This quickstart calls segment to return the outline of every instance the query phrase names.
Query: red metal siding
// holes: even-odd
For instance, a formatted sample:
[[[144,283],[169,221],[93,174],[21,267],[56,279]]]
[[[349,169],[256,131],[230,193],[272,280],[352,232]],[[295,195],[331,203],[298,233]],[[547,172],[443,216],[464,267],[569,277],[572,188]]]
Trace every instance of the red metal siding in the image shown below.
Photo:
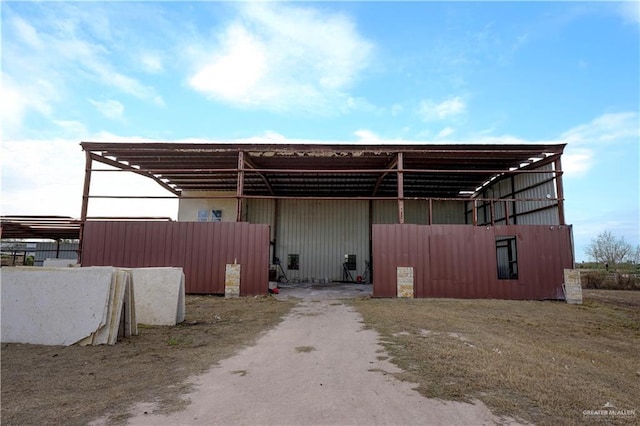
[[[185,274],[186,293],[213,294],[224,294],[225,265],[236,262],[241,265],[240,295],[260,295],[268,293],[269,247],[269,227],[265,225],[257,225],[241,222],[164,222],[90,221],[85,224],[83,236],[82,266],[150,267],[182,267]]]
[[[563,299],[562,285],[564,268],[573,268],[573,255],[571,243],[571,228],[567,226],[550,226],[522,225],[479,227],[464,225],[373,225],[373,296],[378,297],[396,297],[396,266],[413,266],[415,279],[414,296],[420,298],[429,297],[518,299]],[[517,244],[518,279],[501,280],[497,278],[496,236],[515,236]]]

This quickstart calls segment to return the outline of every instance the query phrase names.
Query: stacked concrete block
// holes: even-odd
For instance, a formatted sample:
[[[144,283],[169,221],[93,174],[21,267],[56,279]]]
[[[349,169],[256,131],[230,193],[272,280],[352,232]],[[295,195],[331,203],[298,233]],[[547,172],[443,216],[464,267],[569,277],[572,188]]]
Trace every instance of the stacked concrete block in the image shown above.
[[[414,298],[414,271],[413,267],[397,267],[397,297],[402,298]]]
[[[227,264],[225,274],[225,297],[239,297],[240,293],[240,279],[241,269],[240,264]]]
[[[582,292],[580,272],[575,269],[564,269],[564,278],[563,289],[565,296],[566,302],[569,304],[582,304],[583,299],[582,296]]]

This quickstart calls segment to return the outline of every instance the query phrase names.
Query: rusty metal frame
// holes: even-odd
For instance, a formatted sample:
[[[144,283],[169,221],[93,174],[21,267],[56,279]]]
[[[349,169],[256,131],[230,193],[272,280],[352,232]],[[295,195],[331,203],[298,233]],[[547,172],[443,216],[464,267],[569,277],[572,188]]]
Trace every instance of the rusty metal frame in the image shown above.
[[[505,203],[506,221],[516,217],[516,211],[509,212],[508,202],[537,201],[553,202],[559,206],[560,223],[564,224],[564,199],[560,158],[565,145],[405,145],[391,146],[369,145],[294,145],[248,144],[102,143],[82,142],[86,155],[85,180],[80,221],[85,222],[90,198],[134,199],[237,199],[237,221],[242,219],[243,200],[252,199],[304,199],[327,200],[353,199],[362,200],[395,200],[398,204],[398,221],[404,224],[404,201],[409,200],[427,200],[429,204],[429,224],[433,223],[433,201],[472,201],[472,223],[478,226],[477,211],[489,204],[491,209],[491,224],[495,223],[494,202]],[[173,196],[90,195],[91,174],[95,172],[127,171],[150,178],[170,192]],[[549,199],[521,198],[512,197],[498,199],[479,196],[481,189],[518,174],[552,174],[556,185],[557,197]],[[490,176],[472,195],[454,197],[432,196],[415,196],[417,176],[450,176]],[[302,181],[325,176],[330,180],[318,181],[327,186],[332,179],[338,182],[350,182],[351,176],[358,182],[354,189],[341,194],[339,187],[333,192],[338,195],[288,193],[283,195],[276,190],[270,178],[280,179],[279,186],[285,185],[292,176],[301,176]],[[294,160],[300,158],[313,160],[306,165],[319,164],[327,152],[341,155],[337,159],[356,153],[354,167],[345,167],[324,162],[328,167],[304,167]],[[172,178],[195,190],[205,190],[215,183],[221,188],[229,188],[234,181],[235,195],[202,196],[184,195],[180,184],[172,183]],[[490,164],[494,157],[500,160],[492,164],[510,164],[504,168],[478,167],[470,159],[456,164],[456,160],[467,157],[482,159],[479,164]],[[373,177],[371,194],[359,193],[366,183],[365,176]],[[255,194],[256,182],[252,175],[262,182],[265,193]],[[470,185],[479,180],[463,178],[453,184]],[[93,168],[93,161],[108,165],[114,169]],[[407,178],[412,175],[412,193],[407,194]],[[391,174],[393,178],[385,184],[385,192],[378,195],[385,179]],[[539,167],[552,163],[555,170],[540,170]],[[275,163],[263,163],[274,156],[278,158]],[[389,194],[389,185],[395,186],[395,194]],[[422,165],[443,164],[438,169]],[[436,188],[438,180],[432,180],[431,188]],[[459,164],[468,164],[467,168],[461,168]],[[388,158],[384,164],[379,161]]]

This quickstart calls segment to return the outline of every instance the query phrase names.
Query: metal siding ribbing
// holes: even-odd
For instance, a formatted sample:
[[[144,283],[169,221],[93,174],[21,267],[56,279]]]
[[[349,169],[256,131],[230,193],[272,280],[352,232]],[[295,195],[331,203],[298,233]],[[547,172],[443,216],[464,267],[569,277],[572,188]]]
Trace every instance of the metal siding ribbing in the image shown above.
[[[398,205],[397,201],[389,200],[374,200],[373,202],[372,223],[377,224],[398,224]]]
[[[433,224],[465,224],[465,203],[462,201],[437,201],[433,201]]]
[[[368,201],[294,200],[282,200],[279,204],[279,214],[277,230],[277,254],[290,280],[342,280],[342,266],[345,254],[355,254],[357,258],[357,271],[352,271],[353,277],[365,271],[365,261],[369,261]],[[287,270],[288,254],[299,254],[299,270]]]
[[[44,260],[49,259],[64,259],[77,260],[78,243],[68,243],[46,242],[38,242],[36,245],[36,249],[34,259],[34,265],[42,265]]]
[[[225,269],[226,265],[236,262],[242,265],[240,291],[240,295],[259,295],[268,293],[269,243],[269,226],[244,223],[220,222],[121,222],[91,221],[84,224],[82,266],[152,267],[182,267],[185,274],[185,289],[187,293],[216,294],[224,294]]]
[[[559,219],[557,201],[553,199],[557,196],[556,191],[555,180],[549,180],[553,177],[553,165],[549,164],[536,169],[543,171],[549,171],[549,173],[530,173],[513,176],[513,181],[509,178],[501,180],[488,187],[483,193],[483,197],[496,198],[538,199],[553,198],[549,201],[519,201],[515,203],[508,203],[510,224],[535,225],[559,225]],[[499,225],[505,225],[505,202],[494,202],[495,214],[495,223]],[[480,207],[478,214],[479,222],[484,224],[490,220],[488,205],[486,210]],[[514,212],[517,216],[514,222]]]
[[[375,272],[373,295],[377,297],[396,297],[396,267],[401,266],[413,266],[415,279],[415,297],[491,298],[508,299],[562,299],[563,269],[573,267],[573,255],[571,245],[571,228],[567,226],[524,226],[518,225],[486,227],[476,227],[461,225],[437,225],[431,226],[409,225],[373,225],[373,267]],[[495,242],[496,236],[514,236],[517,240],[518,280],[498,280],[497,275],[497,263]]]
[[[465,224],[465,210],[466,206],[464,201],[446,201],[436,200],[432,202],[433,220],[433,224]],[[398,205],[397,201],[389,200],[374,201],[373,206],[373,218],[372,223],[377,224],[398,224]],[[424,225],[429,223],[429,200],[405,200],[405,223]]]
[[[527,174],[519,175],[514,178],[514,183],[515,189],[518,193],[516,198],[536,198],[543,199],[547,197],[555,198],[557,196],[556,192],[555,181],[550,180],[553,176],[553,165],[549,164],[539,168],[539,170],[548,170],[550,173],[538,174]],[[559,225],[559,219],[557,202],[556,200],[544,201],[519,202],[517,206],[517,214],[518,212],[517,224],[536,225]]]
[[[427,200],[408,200],[404,202],[405,212],[405,223],[410,224],[429,224],[429,204]],[[395,204],[397,210],[397,203],[393,203]]]
[[[248,222],[254,224],[265,224],[270,226],[271,230],[271,237],[272,241],[275,237],[273,233],[275,229],[275,205],[276,201],[273,199],[251,199],[247,201],[246,212]]]

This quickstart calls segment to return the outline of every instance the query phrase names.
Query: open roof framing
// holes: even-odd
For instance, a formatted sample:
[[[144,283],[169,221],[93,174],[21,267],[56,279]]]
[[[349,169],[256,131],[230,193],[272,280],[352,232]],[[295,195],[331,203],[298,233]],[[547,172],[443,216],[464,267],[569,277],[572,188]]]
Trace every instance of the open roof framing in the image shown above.
[[[253,198],[314,199],[397,199],[400,223],[404,223],[404,200],[418,199],[502,202],[511,201],[506,199],[492,200],[479,198],[478,194],[488,185],[509,176],[528,173],[554,173],[557,197],[547,201],[558,201],[560,223],[564,223],[561,159],[565,144],[426,144],[420,145],[270,144],[168,143],[121,143],[81,142],[86,155],[86,166],[81,221],[87,220],[88,202],[90,198],[164,198],[199,199],[236,197],[238,202],[237,221],[241,220],[242,200]],[[131,172],[150,178],[172,194],[165,196],[117,196],[89,195],[91,172]],[[93,166],[94,161],[110,167],[97,168]],[[553,170],[540,168],[553,163]],[[219,192],[225,195],[211,195],[211,192]]]
[[[180,196],[186,191],[219,191],[236,192],[242,176],[242,196],[286,197],[377,198],[398,197],[398,175],[402,174],[404,198],[449,198],[472,197],[475,191],[491,180],[504,175],[537,172],[531,167],[554,161],[563,153],[564,144],[480,145],[476,144],[434,145],[327,145],[138,143],[106,143],[82,142],[82,146],[90,159],[114,167],[119,171],[128,171],[149,177],[176,196]],[[96,169],[91,171],[114,171],[114,168]]]
[[[79,238],[80,230],[80,221],[71,217],[59,216],[1,216],[1,235],[2,239],[49,239],[58,240],[67,239],[74,240]]]

